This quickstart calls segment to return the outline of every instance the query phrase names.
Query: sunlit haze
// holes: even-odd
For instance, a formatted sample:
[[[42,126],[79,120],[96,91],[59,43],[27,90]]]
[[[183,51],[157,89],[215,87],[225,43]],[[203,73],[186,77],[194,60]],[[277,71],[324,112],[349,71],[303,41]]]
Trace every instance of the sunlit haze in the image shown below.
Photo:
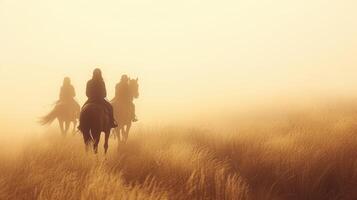
[[[356,54],[357,40],[357,1],[348,0],[342,1],[310,0],[293,1],[281,0],[270,1],[266,0],[232,0],[212,1],[186,0],[176,1],[158,0],[148,1],[142,0],[72,1],[34,0],[28,1],[0,0],[0,61],[1,119],[3,123],[12,122],[28,126],[36,126],[36,119],[50,110],[56,100],[64,77],[69,75],[76,90],[77,98],[81,104],[85,101],[85,86],[94,68],[98,67],[102,69],[108,92],[109,99],[113,98],[115,84],[120,80],[120,76],[125,73],[132,77],[138,77],[140,85],[140,96],[136,102],[140,123],[158,121],[166,118],[171,120],[184,118],[194,113],[204,113],[222,110],[233,110],[253,102],[268,101],[291,96],[305,98],[310,95],[347,95],[357,91],[357,58]]]

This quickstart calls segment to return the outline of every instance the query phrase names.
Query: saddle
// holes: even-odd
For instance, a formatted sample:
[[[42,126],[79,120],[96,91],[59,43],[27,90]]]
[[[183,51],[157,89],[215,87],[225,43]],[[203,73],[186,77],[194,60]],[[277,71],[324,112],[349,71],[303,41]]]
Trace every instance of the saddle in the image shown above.
[[[105,113],[109,118],[110,119],[112,120],[110,121],[114,121],[111,111],[112,109],[111,104],[107,103],[104,99],[102,100],[98,100],[88,99],[86,103],[83,106],[81,110],[81,114],[82,113],[84,109],[85,109],[87,105],[92,104],[97,105],[103,108],[105,109],[103,109]],[[113,123],[114,125],[114,122]]]

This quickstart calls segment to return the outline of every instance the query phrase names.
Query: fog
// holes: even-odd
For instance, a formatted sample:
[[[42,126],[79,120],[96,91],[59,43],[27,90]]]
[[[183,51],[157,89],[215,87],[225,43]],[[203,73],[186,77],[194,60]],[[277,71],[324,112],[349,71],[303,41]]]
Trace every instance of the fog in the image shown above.
[[[101,68],[106,82],[109,98],[113,98],[115,85],[123,73],[139,78],[140,88],[140,97],[136,102],[140,124],[158,123],[165,121],[193,120],[219,113],[233,112],[274,105],[294,105],[314,102],[337,97],[348,98],[355,95],[357,82],[355,75],[357,71],[355,51],[357,43],[356,1],[325,1],[321,0],[305,1],[190,1],[186,0],[177,2],[160,0],[152,1],[56,1],[40,0],[26,1],[0,0],[0,89],[2,93],[0,108],[3,127],[15,127],[23,132],[30,128],[38,130],[37,118],[50,110],[53,103],[57,100],[60,86],[64,77],[69,75],[75,87],[78,101],[82,104],[85,100],[85,85],[95,67]]]

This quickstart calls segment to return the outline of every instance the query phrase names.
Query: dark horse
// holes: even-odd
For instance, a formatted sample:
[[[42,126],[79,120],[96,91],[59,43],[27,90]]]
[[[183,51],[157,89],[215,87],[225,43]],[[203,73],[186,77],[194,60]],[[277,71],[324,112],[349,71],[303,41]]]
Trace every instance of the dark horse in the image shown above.
[[[118,99],[113,99],[112,102],[111,101],[114,111],[114,117],[118,124],[118,127],[114,129],[114,133],[117,138],[118,138],[118,142],[123,142],[125,143],[127,141],[129,132],[132,124],[134,108],[133,102],[134,98],[138,98],[139,96],[139,88],[138,79],[130,79],[129,82],[130,102],[122,102]]]
[[[83,137],[87,152],[89,147],[93,142],[93,147],[94,153],[98,153],[98,146],[100,138],[101,132],[105,132],[105,138],[104,147],[105,153],[107,153],[108,147],[108,141],[111,129],[110,123],[110,119],[108,113],[106,109],[103,105],[95,103],[89,103],[83,107],[80,116],[81,132],[83,133]]]
[[[75,133],[77,124],[77,119],[79,118],[80,106],[75,102],[70,102],[66,103],[62,102],[58,102],[55,106],[52,111],[45,116],[40,119],[40,123],[43,125],[51,124],[55,119],[58,119],[59,124],[61,132],[64,136],[65,136],[69,129],[70,125],[70,123],[73,123],[73,129],[72,133]]]

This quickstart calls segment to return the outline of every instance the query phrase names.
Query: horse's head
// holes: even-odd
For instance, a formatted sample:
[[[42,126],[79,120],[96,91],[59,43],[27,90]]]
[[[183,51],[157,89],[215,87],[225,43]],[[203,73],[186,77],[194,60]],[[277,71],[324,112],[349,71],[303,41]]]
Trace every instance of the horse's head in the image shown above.
[[[131,95],[132,94],[134,98],[138,98],[139,96],[139,89],[138,78],[134,79],[130,79],[129,82],[129,86],[131,91]]]

